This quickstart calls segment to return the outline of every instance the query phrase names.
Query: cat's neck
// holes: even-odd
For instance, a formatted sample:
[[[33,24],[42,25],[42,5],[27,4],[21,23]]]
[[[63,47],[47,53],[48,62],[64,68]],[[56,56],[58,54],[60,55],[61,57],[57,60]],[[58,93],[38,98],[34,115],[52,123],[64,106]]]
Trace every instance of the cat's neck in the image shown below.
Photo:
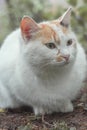
[[[75,63],[71,63],[73,64],[70,64],[63,66],[51,66],[44,68],[43,69],[39,67],[40,68],[32,68],[33,71],[36,76],[38,76],[38,77],[43,79],[43,78],[47,79],[48,77],[50,78],[54,77],[52,78],[57,77],[58,74],[61,78],[62,75],[62,77],[67,75],[66,74],[70,75],[68,74],[71,72],[74,65],[72,65]]]

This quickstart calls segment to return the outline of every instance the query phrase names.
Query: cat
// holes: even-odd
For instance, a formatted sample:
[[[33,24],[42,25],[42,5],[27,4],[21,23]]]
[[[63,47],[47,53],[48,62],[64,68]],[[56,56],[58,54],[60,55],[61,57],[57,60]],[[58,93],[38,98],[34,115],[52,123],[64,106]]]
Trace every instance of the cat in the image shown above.
[[[32,106],[34,111],[35,115],[42,114],[57,112],[72,112],[74,108],[73,107],[72,100],[74,100],[77,96],[83,84],[84,79],[87,67],[86,69],[86,58],[84,50],[80,44],[79,44],[75,34],[73,32],[70,26],[71,8],[71,7],[67,9],[67,10],[62,16],[55,20],[42,22],[40,23],[36,23],[33,19],[28,16],[24,16],[20,24],[20,28],[16,30],[9,35],[8,35],[0,49],[0,108],[15,108],[19,107],[23,105],[27,105]]]

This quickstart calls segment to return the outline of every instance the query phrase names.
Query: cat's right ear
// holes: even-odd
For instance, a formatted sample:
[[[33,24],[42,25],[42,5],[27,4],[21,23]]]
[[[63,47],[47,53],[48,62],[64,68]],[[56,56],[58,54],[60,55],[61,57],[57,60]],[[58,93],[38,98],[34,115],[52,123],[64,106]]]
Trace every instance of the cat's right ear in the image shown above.
[[[20,26],[23,39],[27,41],[31,39],[34,33],[36,33],[39,29],[39,27],[37,23],[31,18],[27,16],[24,16],[21,21],[21,22]]]

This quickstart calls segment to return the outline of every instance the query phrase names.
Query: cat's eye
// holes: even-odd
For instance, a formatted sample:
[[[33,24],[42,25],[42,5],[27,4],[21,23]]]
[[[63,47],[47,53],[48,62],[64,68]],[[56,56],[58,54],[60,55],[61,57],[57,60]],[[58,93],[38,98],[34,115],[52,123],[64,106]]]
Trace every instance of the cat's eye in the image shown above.
[[[45,44],[49,49],[53,49],[56,48],[55,44],[53,43],[47,43]]]
[[[74,40],[70,39],[67,41],[67,46],[68,46],[72,45],[73,41]]]

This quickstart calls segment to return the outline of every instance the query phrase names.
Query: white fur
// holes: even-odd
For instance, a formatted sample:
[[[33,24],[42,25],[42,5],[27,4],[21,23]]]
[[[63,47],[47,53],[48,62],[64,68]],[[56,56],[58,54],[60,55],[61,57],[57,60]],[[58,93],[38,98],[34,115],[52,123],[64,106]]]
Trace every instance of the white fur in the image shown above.
[[[21,36],[20,29],[17,30],[10,34],[6,39],[0,50],[0,107],[3,108],[12,107],[10,108],[18,107],[25,104],[33,107],[35,114],[50,113],[56,111],[66,112],[70,112],[73,111],[73,106],[71,102],[72,100],[76,98],[76,96],[80,89],[83,84],[83,81],[85,77],[86,67],[86,57],[83,49],[79,43],[77,43],[77,47],[76,49],[72,47],[66,47],[65,44],[69,38],[74,38],[76,39],[73,33],[71,31],[67,36],[67,38],[61,31],[57,29],[52,25],[50,25],[57,33],[60,32],[59,34],[61,41],[61,45],[57,48],[61,50],[61,53],[68,54],[69,52],[70,56],[70,62],[69,64],[59,63],[55,60],[58,50],[56,49],[51,50],[44,45],[42,44],[40,39],[35,40],[37,41],[32,41],[32,40],[25,44]]]

